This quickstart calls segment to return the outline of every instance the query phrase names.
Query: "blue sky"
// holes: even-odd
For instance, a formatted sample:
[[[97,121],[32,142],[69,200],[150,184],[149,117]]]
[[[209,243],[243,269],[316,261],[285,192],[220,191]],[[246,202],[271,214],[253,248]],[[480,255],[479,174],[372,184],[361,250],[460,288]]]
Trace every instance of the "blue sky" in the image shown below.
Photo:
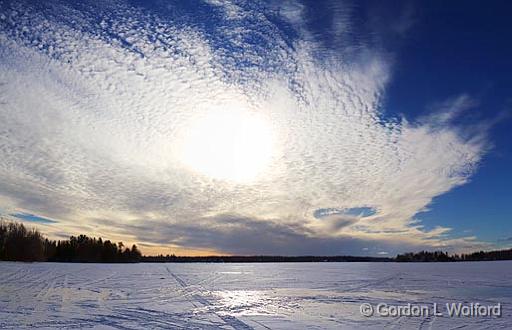
[[[510,204],[512,200],[512,171],[512,136],[511,130],[512,84],[512,61],[512,45],[504,41],[504,37],[512,33],[512,25],[507,14],[512,8],[511,4],[505,1],[491,1],[484,6],[479,1],[468,1],[463,3],[433,1],[416,4],[417,20],[400,46],[394,78],[388,91],[386,110],[392,112],[404,112],[415,117],[428,110],[424,106],[455,94],[467,93],[475,98],[479,104],[467,120],[485,120],[496,121],[490,132],[493,147],[484,158],[479,169],[469,183],[435,199],[429,211],[418,216],[428,226],[433,226],[440,221],[462,232],[468,230],[487,240],[494,241],[500,238],[512,236],[512,228]]]
[[[510,136],[512,48],[506,37],[512,30],[507,2],[453,2],[305,1],[118,1],[109,2],[81,1],[7,1],[0,4],[0,215],[8,219],[31,221],[53,238],[82,233],[140,244],[146,252],[261,254],[387,254],[422,249],[443,249],[456,252],[509,247],[512,234],[510,218],[512,148]]]
[[[15,214],[11,214],[11,216],[25,221],[39,223],[48,224],[55,223],[55,221],[37,216],[32,214],[20,213],[13,213]]]

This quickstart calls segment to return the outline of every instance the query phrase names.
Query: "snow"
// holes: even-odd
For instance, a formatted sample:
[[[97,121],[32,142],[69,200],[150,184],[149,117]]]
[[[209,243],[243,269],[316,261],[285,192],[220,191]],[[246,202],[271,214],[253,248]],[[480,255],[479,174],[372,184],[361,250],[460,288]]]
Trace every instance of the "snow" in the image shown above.
[[[512,322],[512,286],[509,276],[512,270],[512,261],[498,262],[452,263],[342,263],[195,264],[88,264],[0,262],[0,328],[48,328],[161,329],[178,328],[195,329],[303,329],[360,328],[381,329],[385,327],[402,329],[505,328]],[[360,309],[361,303],[398,305],[415,304],[430,304],[443,304],[451,302],[478,303],[488,305],[502,303],[502,317],[401,317],[361,316]]]

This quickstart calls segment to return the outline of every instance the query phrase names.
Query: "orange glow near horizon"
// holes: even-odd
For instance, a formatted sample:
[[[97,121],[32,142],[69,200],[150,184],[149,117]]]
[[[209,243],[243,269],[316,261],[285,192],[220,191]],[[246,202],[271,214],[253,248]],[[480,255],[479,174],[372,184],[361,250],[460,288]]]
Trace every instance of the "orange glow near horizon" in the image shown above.
[[[219,251],[215,250],[203,249],[190,249],[178,247],[157,246],[153,246],[139,245],[136,243],[143,255],[149,256],[166,255],[187,256],[227,256],[231,254],[227,253],[223,253]]]

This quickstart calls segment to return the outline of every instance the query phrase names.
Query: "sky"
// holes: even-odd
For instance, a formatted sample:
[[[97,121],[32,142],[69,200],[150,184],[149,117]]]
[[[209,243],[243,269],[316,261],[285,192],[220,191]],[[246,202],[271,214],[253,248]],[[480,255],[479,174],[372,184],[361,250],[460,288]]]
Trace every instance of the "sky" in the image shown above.
[[[338,255],[388,255],[425,248],[458,252],[511,247],[512,155],[511,123],[512,91],[512,44],[507,42],[512,26],[507,14],[512,6],[504,1],[479,2],[279,1],[82,1],[0,1],[0,214],[3,219],[23,221],[57,240],[81,233],[139,245],[144,253],[211,254]]]

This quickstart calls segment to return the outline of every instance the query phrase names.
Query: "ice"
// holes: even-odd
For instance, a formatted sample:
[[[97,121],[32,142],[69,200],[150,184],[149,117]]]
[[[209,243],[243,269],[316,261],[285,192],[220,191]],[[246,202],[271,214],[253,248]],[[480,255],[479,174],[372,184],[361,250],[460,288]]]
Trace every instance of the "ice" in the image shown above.
[[[258,263],[236,264],[176,263],[104,264],[28,263],[0,262],[0,328],[30,328],[167,329],[171,328],[200,329],[352,329],[365,328],[376,329],[389,328],[406,329],[507,328],[512,320],[512,285],[510,281],[512,261],[497,262],[449,263]],[[449,302],[476,303],[491,305],[502,303],[502,317],[451,317],[445,316],[403,317],[361,316],[360,309],[361,303],[398,305],[413,304],[444,304]]]

